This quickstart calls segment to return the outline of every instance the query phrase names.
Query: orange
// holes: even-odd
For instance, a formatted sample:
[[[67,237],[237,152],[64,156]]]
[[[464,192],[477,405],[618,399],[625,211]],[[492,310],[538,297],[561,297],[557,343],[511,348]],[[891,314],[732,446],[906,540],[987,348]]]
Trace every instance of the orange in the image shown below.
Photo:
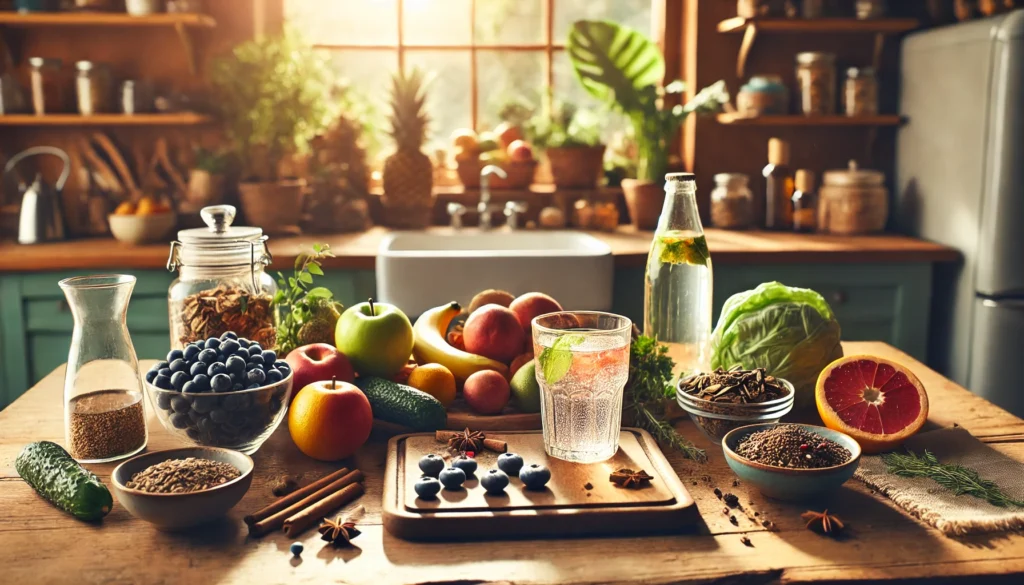
[[[118,205],[114,212],[115,215],[133,215],[136,210],[136,204],[130,201],[125,201]]]
[[[919,430],[928,417],[928,398],[922,383],[910,370],[898,363],[882,358],[866,355],[854,355],[838,359],[825,368],[818,377],[815,394],[818,411],[826,427],[842,432],[854,438],[866,453],[877,453],[894,449]]]
[[[418,366],[410,373],[407,384],[432,396],[442,403],[446,408],[455,399],[456,391],[456,379],[450,370],[441,364],[432,363]]]
[[[145,196],[139,201],[136,212],[139,215],[148,215],[158,213],[157,204],[151,197]]]
[[[373,422],[372,409],[366,396],[355,386],[346,382],[321,381],[310,384],[297,393],[288,412],[288,428],[293,441],[300,450],[309,457],[324,461],[336,461],[353,455],[369,438]]]

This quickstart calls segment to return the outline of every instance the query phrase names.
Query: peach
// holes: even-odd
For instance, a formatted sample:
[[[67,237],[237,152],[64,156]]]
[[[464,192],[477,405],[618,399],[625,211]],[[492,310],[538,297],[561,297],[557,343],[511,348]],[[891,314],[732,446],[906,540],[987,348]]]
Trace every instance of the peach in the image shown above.
[[[528,351],[516,357],[510,364],[508,378],[510,381],[517,371],[524,365],[534,359],[534,355],[532,351]]]
[[[494,304],[488,304],[480,308],[469,316],[464,326],[463,337],[466,350],[471,353],[484,356],[507,364],[523,351],[525,337],[516,315],[510,309]]]
[[[527,338],[532,338],[532,330],[531,323],[534,318],[544,314],[562,311],[563,309],[560,304],[551,297],[545,294],[537,292],[522,294],[510,304],[509,308],[516,316]]]
[[[510,396],[510,387],[508,382],[501,373],[491,370],[485,370],[474,373],[466,379],[463,389],[463,396],[468,406],[474,411],[480,414],[490,415],[499,414],[509,402]]]

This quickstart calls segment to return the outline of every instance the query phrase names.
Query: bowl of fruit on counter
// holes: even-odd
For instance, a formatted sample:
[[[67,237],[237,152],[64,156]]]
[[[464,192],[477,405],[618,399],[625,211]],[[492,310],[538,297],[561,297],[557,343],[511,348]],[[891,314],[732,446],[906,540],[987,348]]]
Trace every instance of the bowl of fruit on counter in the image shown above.
[[[292,368],[272,350],[266,350],[257,343],[228,332],[220,336],[188,344],[181,350],[172,350],[165,361],[158,362],[145,376],[147,391],[161,423],[171,432],[185,441],[198,445],[228,448],[248,454],[254,453],[282,422],[288,405],[293,379]]]

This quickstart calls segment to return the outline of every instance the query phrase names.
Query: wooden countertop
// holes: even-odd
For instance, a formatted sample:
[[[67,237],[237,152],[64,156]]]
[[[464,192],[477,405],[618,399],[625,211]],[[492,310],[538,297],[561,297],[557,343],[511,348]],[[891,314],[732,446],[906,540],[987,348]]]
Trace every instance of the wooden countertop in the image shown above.
[[[892,235],[849,237],[798,234],[786,232],[741,232],[708,229],[707,236],[714,263],[751,264],[784,263],[859,263],[946,262],[959,260],[959,253],[952,248],[904,236]],[[31,272],[65,270],[142,269],[164,269],[168,254],[168,244],[132,246],[109,239],[89,239],[57,243],[22,246],[9,242],[0,243],[0,272]],[[386,228],[376,227],[362,233],[329,235],[308,235],[297,237],[271,237],[270,246],[277,268],[291,268],[296,256],[316,242],[328,242],[337,257],[324,263],[327,268],[360,269],[373,270],[380,240],[390,231]],[[590,232],[611,246],[618,267],[644,266],[653,234],[624,227],[613,233]],[[451,233],[450,228],[429,228],[433,233]]]
[[[358,521],[363,532],[351,550],[324,546],[314,529],[292,539],[278,532],[257,540],[247,538],[241,517],[272,502],[271,484],[284,474],[314,478],[338,467],[307,459],[293,445],[283,425],[253,457],[257,465],[251,489],[227,518],[202,528],[175,534],[158,532],[116,503],[112,512],[98,524],[80,522],[50,506],[16,475],[13,461],[24,444],[35,440],[63,441],[61,402],[64,368],[57,369],[0,414],[0,535],[0,561],[6,582],[266,583],[311,584],[338,582],[383,585],[394,583],[709,583],[830,583],[866,580],[892,582],[936,580],[972,583],[1020,583],[1024,573],[1024,533],[949,538],[913,519],[854,479],[824,504],[851,525],[848,538],[836,541],[807,531],[799,517],[808,505],[770,501],[742,483],[736,487],[720,450],[703,437],[687,418],[677,425],[681,432],[708,450],[709,461],[701,465],[668,453],[674,469],[694,498],[705,524],[695,533],[650,537],[526,540],[502,542],[410,543],[391,536],[382,528],[380,510],[386,435],[376,433],[348,465],[364,470],[366,494],[349,508],[362,505],[367,513]],[[1008,456],[1024,461],[1024,422],[947,380],[905,354],[886,345],[870,342],[843,344],[847,353],[873,353],[903,362],[919,376],[930,395],[929,425],[947,426],[957,423]],[[736,494],[746,506],[777,525],[774,533],[737,514],[739,526],[732,525],[711,489],[716,486]],[[178,445],[156,420],[151,418],[149,449],[158,450]],[[114,464],[88,465],[108,484]],[[302,559],[293,559],[287,548],[297,539],[306,547]]]

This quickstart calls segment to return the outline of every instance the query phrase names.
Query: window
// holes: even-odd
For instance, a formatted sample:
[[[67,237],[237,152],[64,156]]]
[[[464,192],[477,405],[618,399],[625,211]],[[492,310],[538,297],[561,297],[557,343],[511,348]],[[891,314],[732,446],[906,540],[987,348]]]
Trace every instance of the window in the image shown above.
[[[586,18],[612,20],[651,34],[652,0],[285,0],[285,18],[328,56],[338,71],[352,86],[381,105],[385,104],[389,79],[399,66],[418,66],[436,76],[428,95],[428,109],[433,119],[430,142],[433,147],[444,147],[453,130],[464,127],[480,129],[497,125],[499,108],[513,100],[537,105],[549,86],[556,97],[584,106],[595,104],[577,82],[563,47],[572,22]]]

